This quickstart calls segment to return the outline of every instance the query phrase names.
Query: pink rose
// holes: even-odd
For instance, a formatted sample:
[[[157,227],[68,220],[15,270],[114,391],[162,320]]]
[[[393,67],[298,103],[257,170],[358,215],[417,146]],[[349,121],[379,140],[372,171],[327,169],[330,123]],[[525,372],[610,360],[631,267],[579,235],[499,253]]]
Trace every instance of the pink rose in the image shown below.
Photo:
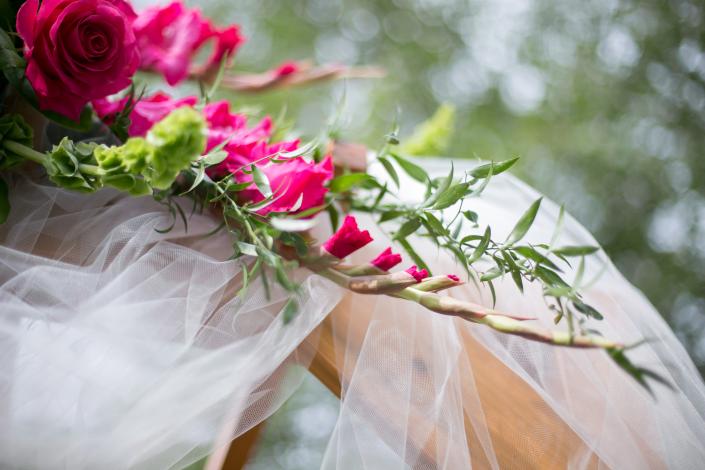
[[[372,265],[383,271],[388,271],[402,261],[401,254],[393,253],[391,247],[387,247],[383,252],[378,255],[375,259],[371,261]]]
[[[92,100],[118,92],[128,86],[140,60],[132,25],[135,15],[130,5],[122,0],[27,0],[18,11],[16,27],[19,35],[24,41],[27,64],[26,75],[36,94],[41,109],[55,111],[77,121],[84,105]]]
[[[357,224],[355,217],[349,215],[346,216],[342,225],[323,245],[323,248],[329,253],[337,258],[342,259],[373,241],[368,231],[360,231]]]
[[[201,71],[218,66],[225,55],[231,56],[244,41],[237,26],[232,26],[222,29],[216,27],[196,8],[190,9],[178,0],[167,5],[151,7],[140,13],[134,24],[134,28],[142,58],[141,67],[145,69],[152,69],[161,72],[171,86],[185,79],[191,71],[191,62],[202,45],[210,39],[214,40],[214,51],[204,64]]]
[[[150,96],[142,98],[134,104],[130,117],[131,122],[128,132],[129,136],[144,136],[151,127],[165,117],[176,108],[184,106],[194,106],[199,100],[194,96],[177,99],[173,99],[167,94],[158,92]],[[124,109],[128,101],[128,96],[117,101],[113,101],[107,98],[103,98],[92,101],[92,104],[99,117],[109,124],[111,123],[116,115]]]

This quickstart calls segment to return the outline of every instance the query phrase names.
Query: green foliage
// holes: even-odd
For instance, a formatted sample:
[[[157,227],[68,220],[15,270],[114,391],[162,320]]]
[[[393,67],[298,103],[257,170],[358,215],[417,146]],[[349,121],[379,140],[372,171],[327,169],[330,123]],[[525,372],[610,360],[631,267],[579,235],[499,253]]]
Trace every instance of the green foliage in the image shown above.
[[[204,119],[199,112],[189,107],[180,107],[172,112],[164,119],[152,127],[147,136],[147,141],[153,148],[146,158],[147,167],[143,174],[151,186],[157,189],[165,189],[169,188],[181,170],[185,169],[203,153],[206,143]]]
[[[401,152],[409,155],[420,156],[435,156],[444,155],[447,151],[454,132],[455,120],[455,106],[444,102],[436,111],[431,118],[417,126],[414,132],[403,144],[400,149]]]
[[[31,147],[33,140],[33,133],[32,129],[20,115],[5,115],[0,118],[0,170],[6,169],[16,165],[24,161],[24,157],[9,149],[3,145],[3,141],[13,141],[25,146]]]

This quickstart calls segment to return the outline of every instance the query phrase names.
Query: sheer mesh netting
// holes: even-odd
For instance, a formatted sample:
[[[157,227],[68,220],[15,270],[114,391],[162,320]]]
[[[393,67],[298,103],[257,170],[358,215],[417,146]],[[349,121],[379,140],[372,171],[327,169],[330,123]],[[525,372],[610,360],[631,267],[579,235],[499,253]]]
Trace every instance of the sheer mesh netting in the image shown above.
[[[0,355],[0,461],[5,468],[182,468],[213,452],[272,414],[296,387],[305,366],[320,370],[320,358],[312,358],[317,349],[328,348],[342,397],[340,414],[321,467],[350,469],[465,468],[524,468],[541,464],[575,468],[699,468],[705,456],[705,388],[693,364],[666,324],[644,297],[624,280],[603,254],[590,257],[585,268],[585,298],[606,316],[587,325],[624,342],[651,340],[630,352],[632,360],[667,377],[676,390],[654,385],[654,397],[623,373],[604,352],[557,348],[492,332],[484,327],[436,314],[400,299],[346,294],[329,282],[302,270],[296,274],[302,283],[299,314],[286,326],[280,315],[287,296],[272,283],[269,298],[261,282],[254,281],[244,296],[236,297],[241,283],[242,262],[228,261],[232,241],[225,235],[206,236],[218,223],[208,214],[190,215],[187,232],[180,222],[167,234],[156,231],[172,224],[168,210],[148,198],[134,199],[107,190],[91,196],[74,194],[18,177],[12,183],[12,217],[0,230]],[[483,196],[470,202],[500,240],[538,194],[509,176],[495,177]],[[498,310],[537,316],[540,322],[551,327],[553,316],[537,286],[527,285],[523,296],[510,280],[497,284]],[[556,206],[545,202],[527,239],[535,243],[550,240],[558,214]],[[419,238],[412,241],[437,272],[463,274],[451,257]],[[376,241],[352,257],[364,263],[391,242],[367,216],[358,216],[359,224],[372,231]],[[582,245],[596,243],[578,223],[568,217],[560,239],[561,244]],[[490,292],[471,283],[451,291],[457,297],[491,305]],[[430,161],[426,167],[434,174],[445,172],[448,163]],[[409,201],[419,194],[412,182],[405,182]],[[318,239],[326,237],[327,223],[320,223]],[[576,267],[564,270],[571,280]]]

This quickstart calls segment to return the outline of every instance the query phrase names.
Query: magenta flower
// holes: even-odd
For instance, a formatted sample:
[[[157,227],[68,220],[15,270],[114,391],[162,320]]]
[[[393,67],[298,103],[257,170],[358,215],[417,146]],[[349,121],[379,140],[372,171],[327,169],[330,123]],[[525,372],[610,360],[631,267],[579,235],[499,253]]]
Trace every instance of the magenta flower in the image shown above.
[[[401,254],[393,253],[391,247],[387,247],[384,251],[379,254],[375,259],[371,261],[372,265],[384,271],[388,271],[402,261]]]
[[[429,275],[428,271],[426,269],[418,270],[416,265],[414,265],[404,271],[414,277],[417,283],[428,277]]]
[[[309,162],[299,157],[290,159],[282,163],[270,163],[262,168],[269,181],[272,191],[273,202],[257,211],[261,215],[266,215],[272,212],[281,212],[298,213],[324,204],[328,188],[324,185],[333,178],[333,166],[332,159],[329,155],[319,163]],[[257,203],[265,198],[253,184],[252,187],[240,192],[240,200]],[[246,178],[239,177],[238,181],[251,181],[251,176],[246,174]],[[276,144],[270,148],[281,144]]]
[[[337,258],[342,259],[373,241],[372,238],[367,230],[359,231],[355,217],[349,215],[346,216],[342,225],[323,245],[323,248],[329,253]]]
[[[457,275],[453,274],[448,274],[447,277],[453,281],[456,282],[460,282],[460,278]]]
[[[79,119],[82,109],[89,101],[116,93],[129,85],[139,63],[140,58],[132,23],[136,15],[129,4],[122,0],[27,0],[19,10],[16,24],[17,32],[24,42],[24,56],[27,62],[26,75],[36,94],[41,109],[54,111],[75,120]]]
[[[129,117],[131,122],[128,132],[129,136],[144,136],[151,127],[165,117],[176,108],[184,106],[192,106],[196,104],[198,100],[196,97],[192,96],[179,99],[173,99],[166,93],[158,92],[150,96],[144,97],[135,103]],[[92,104],[96,112],[101,119],[108,124],[112,123],[116,115],[124,109],[128,101],[128,96],[119,100],[115,101],[105,98],[93,100]]]
[[[218,65],[225,55],[232,56],[236,50],[245,40],[235,25],[222,29],[216,27],[196,8],[190,9],[178,0],[167,5],[151,7],[141,12],[133,24],[142,58],[141,68],[157,70],[162,73],[169,84],[174,85],[186,78],[191,71],[195,71],[192,65],[192,60],[202,45],[209,40],[214,40],[214,52],[201,68],[201,71]]]
[[[296,73],[300,70],[300,66],[297,62],[293,61],[286,61],[279,66],[273,71],[276,78],[282,78],[292,74]]]

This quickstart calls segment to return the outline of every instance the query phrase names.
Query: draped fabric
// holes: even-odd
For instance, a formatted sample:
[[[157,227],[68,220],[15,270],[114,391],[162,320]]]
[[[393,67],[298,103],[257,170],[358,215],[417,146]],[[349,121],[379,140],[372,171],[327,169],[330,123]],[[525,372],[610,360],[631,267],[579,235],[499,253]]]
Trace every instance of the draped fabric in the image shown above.
[[[590,320],[585,326],[627,343],[650,340],[629,352],[630,359],[668,378],[675,390],[654,384],[653,396],[618,368],[605,352],[552,347],[496,333],[485,327],[430,312],[412,303],[387,297],[352,295],[304,269],[295,273],[302,286],[298,299],[300,313],[286,325],[281,314],[288,295],[271,282],[269,295],[258,279],[239,297],[244,260],[230,261],[231,241],[226,234],[208,235],[218,224],[209,213],[189,215],[187,228],[179,220],[170,232],[156,231],[172,224],[170,212],[149,198],[130,198],[108,190],[89,196],[71,193],[17,175],[11,182],[12,213],[0,232],[0,466],[11,468],[185,468],[267,418],[293,391],[316,349],[312,333],[335,307],[328,325],[341,387],[340,416],[325,453],[321,468],[370,469],[445,468],[522,468],[541,452],[545,461],[573,468],[699,468],[705,456],[705,386],[683,348],[650,303],[619,274],[603,252],[586,259],[584,299],[604,313],[604,321]],[[494,237],[501,240],[538,194],[510,176],[495,177],[482,196],[464,203],[480,214],[480,227],[465,227],[472,234],[491,224]],[[527,285],[522,295],[509,278],[497,284],[497,310],[536,316],[540,323],[553,328],[553,316],[536,285]],[[411,240],[437,273],[463,274],[452,258],[422,238]],[[551,239],[559,208],[546,200],[526,240],[534,244]],[[352,256],[355,262],[366,262],[391,242],[369,216],[359,215],[358,223],[372,232],[375,242]],[[558,244],[585,245],[597,243],[579,223],[567,216]],[[455,297],[491,305],[490,291],[470,282],[449,292]],[[427,160],[424,166],[437,177],[447,172],[447,161]],[[403,181],[403,197],[413,203],[419,192],[411,181]],[[320,240],[329,234],[325,219],[315,229]],[[567,280],[575,276],[576,265],[564,269]],[[188,215],[190,202],[180,201]],[[456,172],[466,164],[456,161]]]

